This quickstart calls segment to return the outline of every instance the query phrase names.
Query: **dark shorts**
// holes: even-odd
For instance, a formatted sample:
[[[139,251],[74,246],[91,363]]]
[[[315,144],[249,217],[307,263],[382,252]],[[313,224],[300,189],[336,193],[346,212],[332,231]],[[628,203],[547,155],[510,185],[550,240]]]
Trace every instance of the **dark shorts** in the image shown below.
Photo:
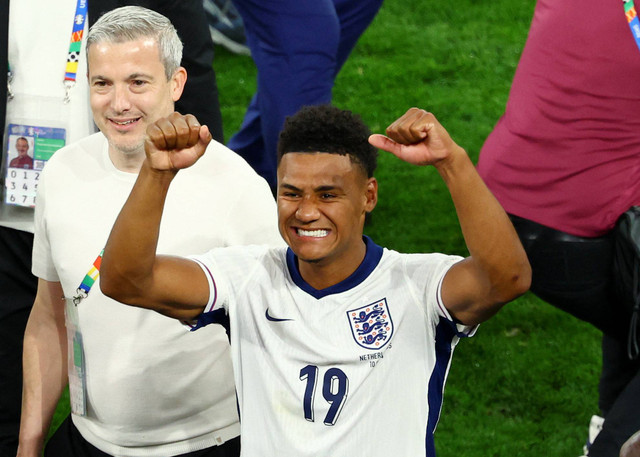
[[[48,442],[45,448],[44,457],[113,457],[108,454],[100,450],[84,439],[73,423],[69,415]],[[237,437],[218,446],[213,446],[209,448],[180,455],[175,457],[239,457],[240,453],[240,438]]]
[[[614,249],[613,238],[610,234],[599,237],[589,238],[572,235],[517,216],[509,215],[528,256],[532,269],[532,278],[531,291],[545,301],[562,310],[582,320],[590,323],[608,335],[626,342],[629,326],[630,315],[627,309],[615,299],[612,280],[613,256]]]

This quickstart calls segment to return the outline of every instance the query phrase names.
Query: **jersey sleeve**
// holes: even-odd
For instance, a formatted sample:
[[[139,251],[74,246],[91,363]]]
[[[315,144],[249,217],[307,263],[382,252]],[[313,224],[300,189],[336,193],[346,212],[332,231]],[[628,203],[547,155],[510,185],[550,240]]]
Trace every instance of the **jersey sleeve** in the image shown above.
[[[468,326],[461,323],[452,317],[443,302],[441,293],[443,280],[448,270],[455,262],[454,262],[444,271],[438,283],[436,297],[436,302],[437,306],[436,308],[438,315],[444,317],[453,327],[458,337],[470,337],[474,335],[479,325]]]
[[[428,320],[436,324],[443,319],[448,322],[459,337],[470,337],[475,333],[477,326],[465,326],[453,318],[443,302],[441,292],[443,280],[449,269],[456,263],[464,259],[462,257],[442,254],[411,254],[405,257],[405,271],[410,282],[410,287],[415,291],[417,302],[421,304]]]
[[[254,270],[263,266],[261,259],[269,253],[269,248],[265,246],[237,246],[214,249],[203,255],[189,257],[200,266],[207,278],[209,286],[209,298],[202,314],[193,322],[185,322],[193,331],[212,323],[219,323],[235,304],[236,299],[249,284]]]

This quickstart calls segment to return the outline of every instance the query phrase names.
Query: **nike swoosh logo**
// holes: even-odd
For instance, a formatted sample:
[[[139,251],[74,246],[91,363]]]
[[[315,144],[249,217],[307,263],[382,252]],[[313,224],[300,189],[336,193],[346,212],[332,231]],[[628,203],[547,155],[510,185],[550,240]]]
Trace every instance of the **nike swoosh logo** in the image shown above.
[[[265,316],[268,321],[276,322],[293,321],[293,319],[283,319],[274,317],[270,315],[269,314],[269,309],[267,308],[265,312]]]

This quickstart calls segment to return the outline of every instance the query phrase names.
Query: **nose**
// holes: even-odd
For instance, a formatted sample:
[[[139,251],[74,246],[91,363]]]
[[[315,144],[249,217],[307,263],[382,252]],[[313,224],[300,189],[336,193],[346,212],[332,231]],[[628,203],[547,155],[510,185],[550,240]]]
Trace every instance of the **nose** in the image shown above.
[[[302,222],[308,223],[318,219],[319,217],[319,210],[317,205],[315,201],[308,197],[306,197],[301,199],[299,203],[295,214],[297,219]]]
[[[130,99],[130,95],[128,86],[116,84],[113,89],[112,94],[111,106],[115,113],[121,113],[125,112],[129,110],[131,106]]]

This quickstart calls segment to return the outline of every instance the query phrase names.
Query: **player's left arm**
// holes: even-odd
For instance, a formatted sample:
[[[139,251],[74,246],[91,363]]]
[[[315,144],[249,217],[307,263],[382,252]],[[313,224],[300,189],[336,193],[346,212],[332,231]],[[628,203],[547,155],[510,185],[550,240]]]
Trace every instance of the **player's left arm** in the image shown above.
[[[416,165],[431,165],[436,168],[447,186],[451,195],[470,256],[450,268],[442,282],[442,301],[455,319],[467,325],[477,324],[487,319],[497,312],[501,306],[527,291],[531,280],[531,269],[525,252],[505,211],[483,182],[465,151],[453,141],[447,132],[431,113],[416,108],[412,108],[387,128],[387,136],[373,134],[369,141],[374,146],[392,153],[403,160]]]

